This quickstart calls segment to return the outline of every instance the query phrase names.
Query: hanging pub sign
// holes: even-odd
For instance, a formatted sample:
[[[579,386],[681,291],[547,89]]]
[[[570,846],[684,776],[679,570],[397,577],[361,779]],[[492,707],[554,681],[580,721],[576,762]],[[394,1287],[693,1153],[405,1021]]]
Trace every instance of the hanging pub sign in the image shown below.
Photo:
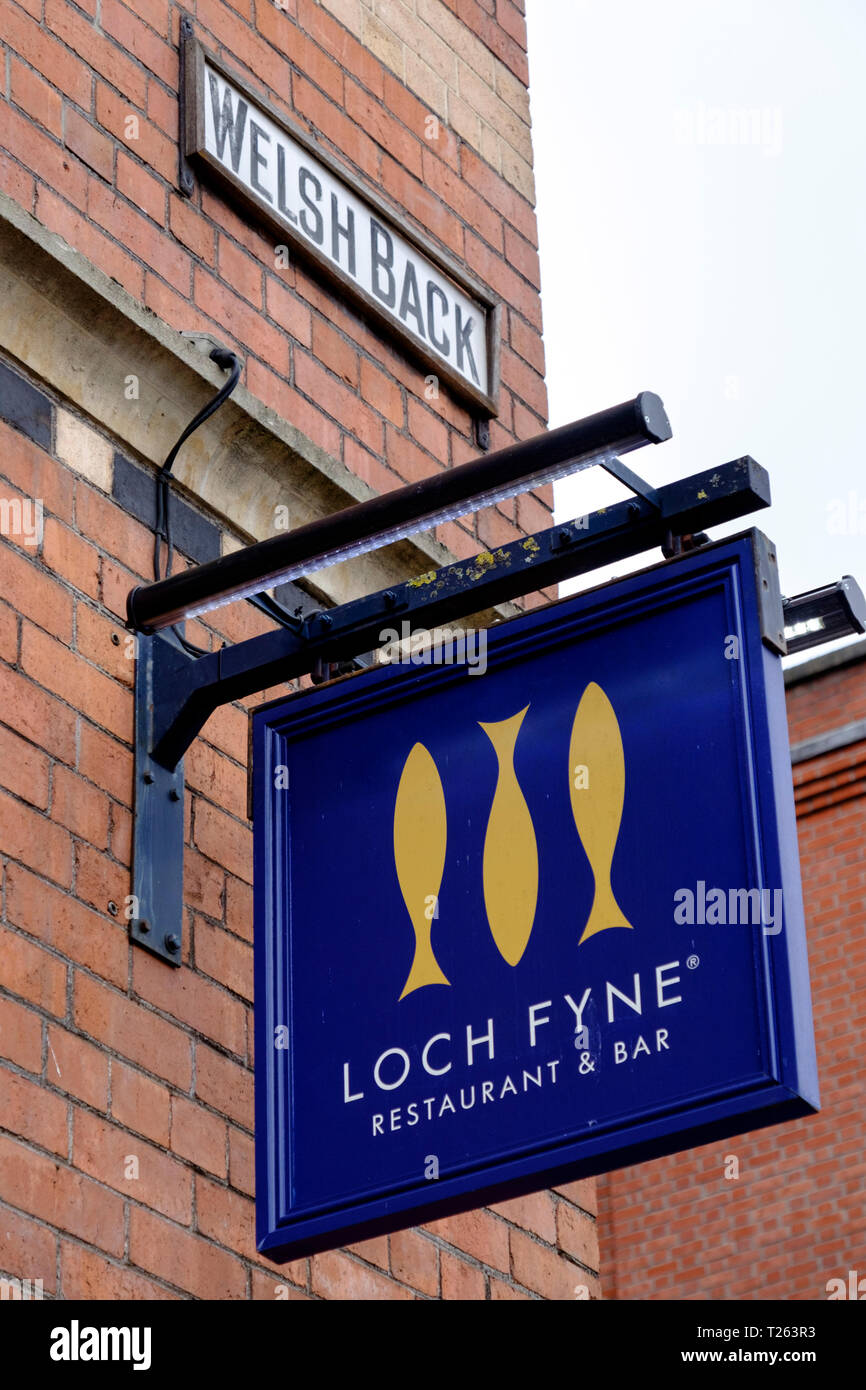
[[[414,229],[377,194],[330,155],[321,144],[254,91],[197,41],[187,36],[183,46],[183,155],[207,175],[214,177],[272,230],[278,240],[314,264],[348,301],[387,330],[435,375],[488,416],[498,415],[499,367],[499,306],[488,290],[451,256]]]
[[[779,624],[775,555],[765,538],[753,531],[479,633],[409,653],[398,626],[381,640],[405,660],[261,707],[253,715],[257,1195],[258,1249],[280,1261],[811,1113],[817,1108],[817,1082],[781,657],[768,643]]]

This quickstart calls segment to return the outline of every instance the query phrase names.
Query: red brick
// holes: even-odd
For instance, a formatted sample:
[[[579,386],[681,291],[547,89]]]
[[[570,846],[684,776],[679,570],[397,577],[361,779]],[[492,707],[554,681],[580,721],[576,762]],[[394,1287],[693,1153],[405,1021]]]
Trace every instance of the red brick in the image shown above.
[[[0,660],[14,665],[18,658],[18,628],[19,624],[18,615],[7,605],[0,601]]]
[[[176,88],[178,84],[178,54],[134,13],[116,0],[102,0],[100,17],[103,30],[119,42],[124,50],[135,56],[147,70],[156,74],[170,87]]]
[[[60,765],[54,771],[51,814],[53,819],[98,849],[106,849],[108,844],[108,799],[100,790]]]
[[[263,306],[263,266],[245,251],[238,247],[226,236],[220,235],[218,239],[218,274],[259,311]]]
[[[122,1254],[124,1243],[122,1199],[82,1175],[0,1135],[0,1198],[44,1221],[115,1255]]]
[[[174,140],[150,120],[126,98],[115,92],[101,81],[97,81],[95,106],[97,118],[101,126],[112,135],[117,142],[124,145],[131,156],[169,183],[173,183],[177,176],[177,152],[176,131]],[[177,103],[175,98],[167,98],[175,114],[175,124]]]
[[[185,757],[185,773],[187,784],[227,811],[236,816],[246,817],[247,774],[245,769],[228,759],[202,740],[198,738]]]
[[[74,476],[67,468],[53,460],[44,450],[4,421],[0,421],[0,472],[26,495],[42,499],[46,513],[55,515],[64,521],[71,522],[73,515]]]
[[[490,1297],[492,1301],[532,1301],[531,1295],[513,1286],[491,1276],[489,1280],[490,1290]]]
[[[484,1301],[486,1297],[486,1284],[484,1272],[480,1268],[443,1251],[441,1257],[442,1299],[450,1301],[458,1300],[463,1301]]]
[[[3,25],[4,41],[57,87],[83,108],[89,108],[92,82],[88,68],[47,30],[55,28],[50,20],[43,26],[24,15],[15,4],[4,6]],[[35,18],[41,19],[41,7],[39,13]]]
[[[171,1150],[196,1167],[206,1169],[220,1177],[227,1177],[226,1148],[226,1122],[203,1107],[178,1096],[173,1096],[171,1111]]]
[[[63,1297],[68,1300],[152,1301],[177,1299],[179,1295],[169,1291],[153,1281],[124,1266],[118,1265],[93,1251],[65,1242],[61,1246],[61,1276]]]
[[[409,431],[418,444],[440,462],[443,467],[447,465],[449,456],[448,444],[449,434],[447,425],[435,414],[410,396],[408,400],[408,409]]]
[[[439,1251],[436,1245],[413,1230],[404,1230],[396,1233],[390,1237],[390,1254],[391,1272],[396,1278],[431,1297],[437,1297],[439,1292]]]
[[[188,295],[190,286],[190,260],[186,252],[166,239],[163,232],[140,214],[131,204],[92,179],[88,187],[88,216],[178,291]]]
[[[186,847],[184,857],[184,870],[185,876],[184,889],[186,902],[211,917],[221,919],[223,911],[223,896],[225,888],[225,873],[221,866],[204,858],[193,850]]]
[[[252,884],[252,838],[250,829],[209,804],[199,800],[196,807],[195,824],[195,844],[202,854],[224,866],[227,870]]]
[[[30,1001],[42,1009],[59,1017],[64,1016],[66,1011],[66,966],[45,951],[31,943],[19,934],[0,929],[0,983],[10,992]]]
[[[257,1253],[255,1245],[255,1209],[252,1201],[228,1188],[200,1176],[196,1180],[196,1200],[197,1226],[201,1233],[239,1253],[242,1257],[263,1264],[268,1264],[266,1256]]]
[[[116,984],[124,984],[127,976],[128,943],[125,933],[119,925],[92,912],[74,897],[58,891],[18,866],[10,865],[7,872],[7,906],[8,920],[66,956]]]
[[[253,1104],[252,1073],[200,1043],[196,1046],[196,1095],[211,1107],[226,1115],[251,1131],[253,1127]]]
[[[134,958],[133,975],[135,992],[163,1011],[194,1028],[214,1041],[241,1056],[246,1054],[245,1013],[241,1003],[191,970],[166,971],[164,963],[140,951]]]
[[[253,899],[251,887],[241,880],[230,876],[226,880],[226,904],[225,921],[228,929],[245,940],[253,941]]]
[[[42,1225],[4,1206],[0,1210],[0,1269],[11,1272],[21,1270],[20,1278],[43,1279],[43,1293],[53,1294],[55,1290],[56,1250],[56,1236]],[[0,1170],[0,1201],[4,1196],[3,1174]]]
[[[191,1083],[190,1039],[180,1029],[156,1016],[153,1012],[78,972],[75,977],[74,1014],[77,1028],[148,1070],[166,1078],[181,1089],[187,1090]]]
[[[61,39],[118,90],[124,92],[136,105],[143,106],[146,88],[145,75],[141,68],[127,56],[125,34],[123,46],[119,46],[101,34],[65,0],[45,0],[45,26]],[[89,106],[89,100],[78,102],[83,106]]]
[[[185,1225],[190,1223],[192,1215],[192,1178],[188,1170],[181,1164],[127,1131],[104,1121],[84,1110],[79,1109],[74,1113],[73,1130],[73,1161],[76,1167],[127,1197],[136,1200]],[[138,1159],[138,1177],[127,1176],[130,1158]]]
[[[382,186],[395,202],[405,208],[418,225],[420,231],[435,237],[450,251],[462,260],[464,256],[465,235],[463,225],[440,198],[426,187],[421,177],[408,172],[403,165],[385,153],[382,158]]]
[[[549,1299],[560,1301],[574,1300],[577,1285],[588,1282],[584,1271],[518,1231],[512,1230],[510,1236],[513,1277],[517,1282]]]
[[[202,1299],[240,1299],[245,1297],[246,1277],[243,1265],[238,1259],[207,1241],[140,1208],[134,1207],[130,1211],[130,1260],[132,1264]]]
[[[555,1244],[557,1237],[557,1226],[556,1211],[553,1200],[548,1192],[540,1192],[495,1205],[492,1210],[511,1222],[533,1233],[550,1244]]]
[[[72,598],[54,578],[43,573],[31,562],[9,545],[4,545],[1,550],[3,573],[3,598],[13,608],[65,642],[70,643],[72,636]]]
[[[360,387],[362,398],[379,413],[384,416],[399,429],[403,428],[405,417],[403,391],[400,385],[378,369],[366,358],[362,358],[360,370]]]
[[[432,1223],[426,1228],[446,1242],[473,1256],[482,1263],[507,1273],[510,1269],[508,1238],[510,1228],[486,1211],[476,1210]]]
[[[100,671],[33,626],[25,625],[22,636],[22,668],[40,684],[60,696],[75,708],[83,710],[91,720],[121,738],[131,741],[133,704],[131,691],[119,686]]]
[[[117,1123],[135,1132],[143,1135],[162,1147],[169,1147],[170,1125],[170,1093],[166,1087],[113,1058],[111,1069],[111,1116]]]
[[[172,233],[197,257],[213,267],[215,263],[215,234],[213,226],[186,200],[172,193],[169,200],[169,223]]]
[[[46,187],[39,185],[36,215],[41,222],[100,268],[133,296],[140,299],[143,295],[144,271],[122,248],[93,226],[86,218],[56,196]]]
[[[0,1067],[0,1113],[3,1127],[40,1147],[65,1156],[68,1144],[67,1131],[67,1103],[43,1087]]]
[[[557,1220],[558,1242],[562,1250],[593,1270],[599,1270],[599,1256],[598,1235],[595,1221],[565,1203],[560,1202],[557,1209]]]
[[[201,267],[196,265],[194,279],[196,304],[217,323],[222,325],[241,343],[261,357],[273,368],[284,375],[288,374],[289,364],[288,343],[284,335],[264,321],[260,313],[233,292],[222,282]]]
[[[195,962],[198,969],[250,1002],[253,997],[253,963],[251,947],[230,933],[211,926],[201,919],[195,921]]]
[[[108,182],[112,182],[114,170],[114,147],[112,142],[87,119],[79,114],[75,109],[67,105],[65,116],[65,142],[67,147],[92,170]]]
[[[396,1284],[387,1278],[337,1252],[330,1252],[313,1257],[311,1265],[312,1291],[321,1297],[337,1301],[409,1300],[413,1297],[411,1291]]]
[[[247,364],[248,387],[252,394],[301,431],[317,445],[333,456],[339,456],[341,435],[338,427],[319,409],[255,360],[251,358]]]
[[[45,128],[59,138],[62,133],[62,100],[58,93],[38,76],[32,69],[12,58],[10,65],[10,92],[12,101]]]
[[[131,686],[134,678],[134,663],[135,639],[120,623],[109,620],[80,600],[76,609],[76,644],[78,652],[88,660],[125,685]]]
[[[94,1108],[106,1111],[108,1102],[108,1062],[106,1056],[96,1047],[75,1035],[55,1025],[50,1025],[48,1029],[48,1042],[46,1064],[46,1080],[54,1087],[84,1101]]]
[[[278,274],[268,274],[265,283],[267,313],[281,329],[306,347],[310,347],[312,340],[312,316],[309,308],[293,289],[283,284]]]
[[[255,1193],[255,1176],[254,1145],[252,1139],[241,1131],[231,1127],[229,1131],[229,1178],[231,1186],[251,1196]]]
[[[130,158],[125,152],[119,151],[117,157],[117,189],[160,226],[164,226],[166,214],[166,192],[165,185],[146,171],[138,161]]]
[[[322,47],[343,70],[352,74],[377,97],[383,97],[386,71],[376,57],[363,46],[315,0],[298,0],[298,17],[301,28]],[[265,31],[263,17],[257,13],[258,26]]]
[[[357,391],[359,379],[358,354],[352,345],[320,318],[316,317],[313,321],[312,330],[312,347],[315,357],[351,387]]]
[[[71,887],[73,863],[71,838],[66,830],[53,824],[45,818],[5,793],[0,792],[0,842],[6,855],[13,859],[18,859],[40,873],[65,887]]]
[[[131,751],[120,744],[114,739],[86,722],[82,722],[78,763],[78,771],[91,781],[99,782],[113,797],[128,806],[132,804],[133,764]],[[2,673],[0,673],[0,693],[2,693]]]
[[[41,810],[46,810],[48,805],[49,779],[49,761],[47,757],[15,734],[0,725],[0,784],[19,797]]]
[[[42,1021],[36,1014],[11,1000],[0,997],[0,1056],[31,1072],[40,1072],[42,1065]]]
[[[95,599],[99,596],[99,559],[95,550],[70,529],[52,518],[47,518],[44,525],[43,560],[47,567],[71,582],[73,586]]]
[[[568,1201],[591,1215],[596,1215],[598,1210],[598,1201],[596,1189],[596,1180],[591,1178],[576,1181],[568,1184],[556,1187],[553,1191],[565,1197]]]
[[[392,155],[402,166],[420,179],[422,175],[422,156],[423,121],[417,132],[408,129],[395,119],[391,112],[349,78],[345,88],[345,114],[352,120],[373,140]],[[342,147],[348,150],[354,148],[349,145]]]
[[[349,118],[317,88],[299,74],[295,74],[292,86],[295,112],[332,144],[342,162],[347,162],[347,152],[351,152],[351,161],[373,180],[378,182],[380,154],[379,148],[358,126],[355,121]]]

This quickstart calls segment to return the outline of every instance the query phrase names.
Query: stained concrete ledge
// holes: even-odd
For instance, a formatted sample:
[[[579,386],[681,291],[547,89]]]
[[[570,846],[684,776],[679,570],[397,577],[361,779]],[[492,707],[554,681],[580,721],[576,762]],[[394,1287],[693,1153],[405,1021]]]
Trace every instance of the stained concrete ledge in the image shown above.
[[[116,441],[117,445],[152,466],[159,466],[188,422],[225,380],[224,375],[191,340],[166,324],[116,282],[4,194],[0,193],[0,347]],[[226,404],[185,444],[173,471],[180,487],[232,532],[224,538],[227,549],[273,535],[277,507],[287,507],[291,529],[375,495],[368,485],[241,385]],[[319,572],[309,587],[327,602],[340,603],[451,562],[455,557],[435,540],[420,536]],[[475,616],[480,624],[518,612],[511,603]],[[138,378],[138,400],[126,399],[125,383],[132,374]]]

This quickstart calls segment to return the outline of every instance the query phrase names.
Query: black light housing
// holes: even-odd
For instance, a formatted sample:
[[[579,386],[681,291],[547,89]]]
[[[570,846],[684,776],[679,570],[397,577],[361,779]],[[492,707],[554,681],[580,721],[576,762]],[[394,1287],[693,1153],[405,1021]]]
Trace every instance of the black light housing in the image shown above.
[[[840,581],[783,600],[786,644],[789,655],[848,636],[866,632],[866,599],[858,583],[850,576],[844,576]]]
[[[635,399],[390,492],[183,572],[131,590],[127,602],[129,628],[149,634],[201,613],[387,545],[438,524],[559,479],[596,463],[615,468],[617,455],[669,439],[672,432],[662,401],[652,392],[641,392]],[[628,479],[634,477],[621,466]]]

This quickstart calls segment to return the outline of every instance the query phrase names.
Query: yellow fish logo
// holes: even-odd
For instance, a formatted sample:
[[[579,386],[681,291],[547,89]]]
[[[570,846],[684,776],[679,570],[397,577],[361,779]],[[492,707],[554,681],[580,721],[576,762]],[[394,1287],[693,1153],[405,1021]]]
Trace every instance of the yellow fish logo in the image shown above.
[[[483,891],[489,926],[500,954],[511,966],[516,966],[525,951],[533,925],[537,905],[539,872],[537,846],[533,823],[514,768],[514,752],[519,730],[528,710],[528,706],[511,718],[500,722],[480,725],[492,743],[498,759],[498,777],[487,828],[483,856]]]
[[[450,984],[438,964],[431,945],[432,922],[438,915],[438,897],[444,870],[447,834],[446,806],[441,780],[434,760],[425,746],[419,742],[414,745],[406,759],[396,796],[394,816],[394,857],[400,889],[415,935],[415,952],[410,971],[400,998],[428,984]]]
[[[569,753],[569,783],[573,818],[595,879],[595,892],[589,916],[580,939],[581,944],[596,933],[615,927],[633,929],[615,899],[611,883],[612,860],[620,828],[624,804],[625,766],[621,731],[611,703],[599,685],[591,682],[586,688],[578,706],[573,725]]]

